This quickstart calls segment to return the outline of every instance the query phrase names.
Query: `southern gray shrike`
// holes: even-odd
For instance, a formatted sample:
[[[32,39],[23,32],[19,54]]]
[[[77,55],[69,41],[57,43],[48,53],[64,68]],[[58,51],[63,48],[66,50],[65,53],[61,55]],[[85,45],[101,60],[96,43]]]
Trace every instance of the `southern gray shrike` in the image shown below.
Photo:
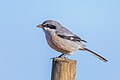
[[[63,55],[67,55],[72,54],[72,52],[77,50],[81,50],[89,52],[93,55],[100,59],[101,60],[105,62],[108,62],[106,59],[94,52],[85,47],[83,43],[81,42],[86,42],[86,41],[82,39],[70,31],[64,27],[59,23],[55,21],[51,20],[47,20],[45,21],[41,24],[36,27],[38,27],[43,29],[46,37],[47,42],[51,48],[55,49],[57,51],[63,53],[59,56],[58,56],[59,58],[63,56]]]

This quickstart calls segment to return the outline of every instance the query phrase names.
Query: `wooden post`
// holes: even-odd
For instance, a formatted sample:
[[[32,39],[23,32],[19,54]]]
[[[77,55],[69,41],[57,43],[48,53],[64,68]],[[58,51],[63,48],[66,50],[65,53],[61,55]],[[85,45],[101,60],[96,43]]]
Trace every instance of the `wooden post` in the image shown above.
[[[64,58],[55,58],[54,60],[53,58],[52,65],[52,71],[51,80],[75,80],[76,70],[76,61],[74,60],[72,60]]]

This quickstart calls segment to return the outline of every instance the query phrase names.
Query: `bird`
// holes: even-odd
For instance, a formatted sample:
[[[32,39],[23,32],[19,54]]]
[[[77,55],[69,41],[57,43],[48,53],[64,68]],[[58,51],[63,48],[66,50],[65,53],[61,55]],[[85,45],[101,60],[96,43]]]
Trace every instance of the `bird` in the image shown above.
[[[42,28],[45,34],[46,39],[49,46],[53,49],[57,51],[63,53],[59,56],[57,57],[60,58],[66,55],[70,55],[71,54],[75,51],[79,50],[86,51],[90,53],[99,59],[105,62],[108,62],[108,60],[104,58],[95,52],[87,48],[86,47],[83,43],[86,42],[84,43],[88,42],[84,40],[80,38],[80,37],[73,33],[69,30],[61,25],[59,22],[52,20],[47,20],[45,21],[41,24],[37,25],[38,28]]]

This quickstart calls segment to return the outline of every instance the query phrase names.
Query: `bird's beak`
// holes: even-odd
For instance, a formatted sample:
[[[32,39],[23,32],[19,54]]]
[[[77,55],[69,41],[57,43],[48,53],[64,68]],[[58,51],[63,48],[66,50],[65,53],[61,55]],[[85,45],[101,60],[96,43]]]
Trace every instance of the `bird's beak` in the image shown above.
[[[36,26],[39,28],[43,28],[42,24],[40,24]]]

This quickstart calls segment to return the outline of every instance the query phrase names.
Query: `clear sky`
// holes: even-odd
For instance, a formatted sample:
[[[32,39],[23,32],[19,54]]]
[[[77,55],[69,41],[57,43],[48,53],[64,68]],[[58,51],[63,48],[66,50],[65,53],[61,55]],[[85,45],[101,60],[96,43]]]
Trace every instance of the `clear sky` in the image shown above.
[[[104,57],[110,61],[107,63],[103,62],[91,55],[86,52],[81,51],[77,51],[72,55],[67,57],[71,59],[77,60],[77,71],[76,80],[120,80],[120,25],[120,0],[1,0],[0,3],[0,80],[50,80],[51,74],[51,60],[50,58],[60,55],[61,54],[51,49],[47,44],[42,29],[40,29],[36,28],[36,25],[41,23],[46,20],[50,19],[55,20],[59,22],[64,26],[79,36],[83,39],[84,39],[89,43],[85,43],[86,46]]]

